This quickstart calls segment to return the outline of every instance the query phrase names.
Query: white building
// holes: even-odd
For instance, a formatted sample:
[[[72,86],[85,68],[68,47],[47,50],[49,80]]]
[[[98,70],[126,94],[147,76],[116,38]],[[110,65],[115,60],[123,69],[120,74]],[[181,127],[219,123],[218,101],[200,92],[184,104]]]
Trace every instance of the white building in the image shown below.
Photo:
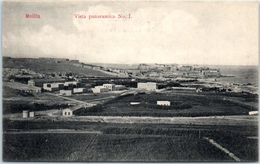
[[[66,109],[62,110],[62,116],[67,117],[69,117],[73,116],[73,111],[70,109]]]
[[[42,88],[44,83],[64,83],[65,81],[65,79],[53,78],[49,79],[33,79],[28,81],[28,86],[35,86],[40,87]]]
[[[86,92],[86,89],[84,88],[73,88],[73,93],[77,94],[78,93],[82,93]]]
[[[43,89],[47,91],[54,92],[52,91],[57,91],[63,88],[64,86],[64,84],[62,83],[44,83],[43,85]]]
[[[249,115],[258,115],[258,111],[251,111],[250,110]]]
[[[156,91],[157,87],[157,84],[153,82],[148,82],[146,83],[138,83],[137,86],[138,89],[150,91]]]
[[[29,117],[33,118],[35,115],[35,113],[33,112],[29,112]]]
[[[107,88],[107,90],[108,88],[110,92],[111,91],[115,90],[115,84],[103,84],[103,87]]]
[[[80,83],[76,81],[67,81],[69,82],[65,82],[64,85],[65,86],[67,87],[72,86],[76,86]]]
[[[60,90],[60,95],[67,96],[71,96],[72,94],[72,90]]]
[[[171,105],[170,101],[157,101],[157,105],[162,106],[170,106]]]
[[[141,103],[139,102],[130,102],[130,105],[139,105]]]
[[[95,88],[92,88],[93,93],[97,93],[108,92],[109,90],[109,89],[103,86],[95,86]]]
[[[22,112],[22,118],[28,118],[29,116],[29,111],[25,110]]]
[[[219,77],[221,75],[220,70],[216,69],[211,69],[207,70],[203,70],[202,73],[205,77]]]

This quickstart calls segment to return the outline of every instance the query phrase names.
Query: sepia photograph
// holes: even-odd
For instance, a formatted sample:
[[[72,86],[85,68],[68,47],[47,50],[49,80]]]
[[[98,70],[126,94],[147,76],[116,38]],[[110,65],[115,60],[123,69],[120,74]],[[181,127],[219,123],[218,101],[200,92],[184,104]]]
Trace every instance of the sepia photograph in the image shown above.
[[[64,0],[60,1],[50,0],[3,0],[2,5],[2,136],[2,161],[7,162],[176,162],[259,162],[258,129],[258,105],[259,17],[259,1],[251,1],[163,0],[119,1],[107,0]]]

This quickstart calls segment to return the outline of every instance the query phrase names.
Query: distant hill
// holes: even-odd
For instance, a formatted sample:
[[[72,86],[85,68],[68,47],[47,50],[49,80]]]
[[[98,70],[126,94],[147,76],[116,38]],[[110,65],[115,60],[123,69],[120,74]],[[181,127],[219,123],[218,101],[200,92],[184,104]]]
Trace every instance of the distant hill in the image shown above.
[[[36,72],[43,73],[50,72],[48,73],[55,72],[70,72],[75,73],[80,75],[93,76],[103,76],[108,77],[106,76],[111,76],[103,71],[98,69],[93,65],[89,65],[77,62],[60,60],[56,58],[51,59],[31,58],[17,58],[3,57],[3,67],[6,68],[16,68],[21,69],[23,68],[32,70]]]

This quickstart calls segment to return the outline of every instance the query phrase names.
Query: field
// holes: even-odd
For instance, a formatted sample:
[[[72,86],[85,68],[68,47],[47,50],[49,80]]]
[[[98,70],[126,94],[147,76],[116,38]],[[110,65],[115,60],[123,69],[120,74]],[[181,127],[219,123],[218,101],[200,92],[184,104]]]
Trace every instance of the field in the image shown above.
[[[191,161],[209,161],[220,160],[229,161],[229,159],[219,151],[215,148],[204,141],[188,137],[169,137],[147,136],[114,135],[75,134],[44,134],[8,135],[8,134],[4,136],[9,139],[5,143],[9,146],[4,149],[5,160],[24,161],[100,161],[184,161],[188,159]]]
[[[3,112],[4,114],[17,113],[21,113],[23,110],[38,111],[48,110],[55,109],[65,108],[69,106],[69,104],[73,104],[73,102],[64,100],[65,99],[54,96],[47,95],[44,93],[35,96],[31,95],[26,96],[17,94],[17,91],[7,87],[3,87]]]
[[[106,99],[114,99],[112,98],[120,94],[116,93],[113,93],[107,92],[108,93],[96,94],[96,95],[92,93],[80,94],[71,96],[71,98],[82,101],[90,102],[92,101]]]
[[[82,109],[74,112],[75,115],[91,115],[120,116],[162,116],[166,117],[175,116],[203,116],[226,115],[248,115],[248,112],[252,110],[257,110],[257,107],[246,104],[254,102],[257,105],[257,99],[238,97],[230,97],[221,95],[213,94],[209,94],[185,93],[181,93],[170,92],[166,93],[159,93],[143,94],[131,95],[117,98],[106,103],[105,104],[96,106],[89,110]],[[163,107],[156,105],[157,100],[166,100],[171,102],[171,107]],[[130,105],[130,102],[140,102],[140,105]]]
[[[36,72],[43,73],[50,72],[48,73],[55,72],[53,73],[60,72],[65,72],[69,73],[69,72],[81,75],[92,76],[105,76],[105,77],[109,76],[109,75],[97,70],[93,70],[93,69],[72,65],[74,64],[67,62],[62,63],[58,63],[53,61],[49,61],[37,59],[19,59],[11,58],[13,59],[9,59],[3,62],[3,67],[6,68],[17,68],[21,69],[23,68],[30,69]],[[47,65],[48,67],[45,66]]]
[[[18,122],[14,122],[4,121],[4,127],[5,131],[3,141],[3,157],[4,161],[150,161],[173,161],[177,162],[184,161],[188,162],[191,161],[222,161],[230,162],[234,161],[232,158],[206,141],[203,137],[210,137],[225,147],[239,157],[243,161],[256,161],[258,157],[258,140],[247,139],[247,136],[257,136],[257,127],[247,126],[202,126],[180,125],[166,125],[160,124],[156,125],[144,124],[115,124],[95,123],[73,122],[55,122],[47,124],[43,122],[30,122],[26,121]],[[81,133],[79,132],[95,131],[101,131],[101,134]],[[46,133],[51,129],[57,129],[51,133]],[[73,133],[65,133],[70,129]],[[59,134],[59,128],[63,129]],[[44,132],[39,134],[37,130]],[[25,133],[27,131],[34,133]],[[78,129],[74,129],[76,126]]]

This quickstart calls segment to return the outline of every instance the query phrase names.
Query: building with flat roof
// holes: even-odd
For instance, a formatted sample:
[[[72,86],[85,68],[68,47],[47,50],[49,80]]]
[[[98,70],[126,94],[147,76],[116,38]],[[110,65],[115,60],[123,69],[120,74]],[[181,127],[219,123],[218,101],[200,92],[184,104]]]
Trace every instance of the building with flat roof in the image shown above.
[[[107,88],[109,91],[114,91],[115,89],[115,84],[103,84],[103,87]]]
[[[202,70],[202,73],[204,77],[217,77],[221,76],[220,70],[218,69],[211,69],[207,70]]]
[[[65,88],[66,87],[71,87],[69,86],[75,87],[80,83],[77,81],[68,81],[64,83]]]
[[[93,93],[97,93],[108,92],[109,90],[109,89],[103,86],[95,86],[95,88],[92,88]]]
[[[29,117],[31,118],[35,117],[35,113],[32,111],[33,112],[29,112]]]
[[[249,111],[249,115],[258,115],[258,111]]]
[[[3,85],[13,89],[21,91],[27,93],[31,93],[35,94],[37,93],[41,93],[41,88],[39,87],[32,86],[28,86],[28,85],[16,82],[4,82]]]
[[[49,79],[32,79],[28,81],[28,86],[32,86],[43,87],[43,84],[46,83],[64,83],[65,81],[65,79],[53,78]]]
[[[72,90],[60,90],[60,95],[67,96],[72,96]]]
[[[74,94],[83,93],[87,91],[86,88],[73,88],[73,92]]]
[[[152,91],[156,91],[157,87],[157,83],[153,82],[149,82],[145,83],[141,82],[137,84],[137,88],[141,90]]]
[[[29,111],[27,110],[23,110],[22,114],[22,118],[28,118],[29,116]]]
[[[70,117],[73,116],[73,111],[72,110],[67,108],[68,109],[63,109],[62,112],[62,116],[66,117]]]
[[[130,105],[138,105],[142,103],[139,102],[130,102]]]
[[[43,85],[43,89],[46,91],[51,91],[49,92],[57,91],[61,89],[63,89],[64,85],[63,83],[44,83]]]
[[[170,106],[171,104],[171,102],[169,101],[157,101],[157,105],[162,106]]]

